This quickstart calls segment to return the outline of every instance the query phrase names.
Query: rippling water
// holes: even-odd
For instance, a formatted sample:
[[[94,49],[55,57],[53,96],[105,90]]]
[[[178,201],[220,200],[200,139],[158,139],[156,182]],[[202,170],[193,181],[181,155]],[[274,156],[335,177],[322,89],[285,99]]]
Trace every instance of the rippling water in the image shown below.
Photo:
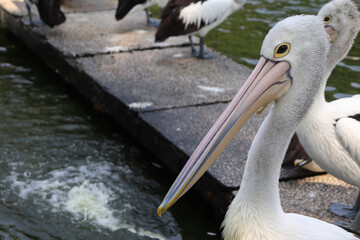
[[[126,240],[137,239],[141,236],[146,239],[216,239],[212,233],[217,229],[197,199],[190,199],[182,203],[181,212],[171,211],[160,218],[155,213],[173,178],[167,176],[161,177],[163,170],[151,158],[146,151],[139,149],[110,119],[93,111],[91,107],[69,89],[49,70],[9,33],[3,26],[0,30],[0,189],[0,239],[122,239]]]

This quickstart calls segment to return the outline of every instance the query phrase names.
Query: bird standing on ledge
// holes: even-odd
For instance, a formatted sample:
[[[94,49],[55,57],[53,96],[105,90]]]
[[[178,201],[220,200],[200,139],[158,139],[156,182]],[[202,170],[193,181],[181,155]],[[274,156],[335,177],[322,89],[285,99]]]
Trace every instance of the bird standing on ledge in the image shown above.
[[[147,8],[153,6],[153,5],[157,5],[163,9],[168,1],[169,0],[118,0],[118,5],[115,16],[116,20],[120,20],[125,17],[128,13],[133,13],[138,12],[145,9],[146,14],[147,18],[147,25],[149,26],[153,26],[157,27],[159,25],[159,21],[152,20],[151,21],[149,12]]]
[[[322,169],[336,177],[354,186],[360,187],[360,94],[349,98],[342,98],[328,103],[325,99],[325,93],[326,81],[321,86],[319,91],[316,95],[313,103],[303,120],[299,125],[296,131],[299,140],[307,153]],[[360,25],[360,14],[355,4],[350,0],[333,0],[322,7],[318,14],[323,20],[332,43],[330,47],[327,63],[326,72],[326,79],[328,78],[335,67],[349,52],[359,31]],[[360,193],[353,207],[340,204],[332,204],[329,211],[342,216],[356,218],[350,227],[355,231],[360,230]]]
[[[57,25],[64,23],[66,20],[64,13],[60,10],[60,6],[62,2],[62,0],[25,0],[29,16],[29,24],[33,26],[36,25],[40,25],[39,23],[35,23],[32,18],[31,8],[31,4],[35,4],[37,6],[41,20],[47,25],[52,28]]]
[[[290,17],[276,24],[269,32],[265,38],[260,53],[260,58],[254,70],[231,102],[198,146],[175,181],[158,209],[159,215],[177,201],[204,173],[211,165],[249,118],[261,107],[275,101],[269,113],[257,133],[251,145],[239,191],[229,207],[223,224],[224,228],[223,235],[225,240],[354,240],[359,239],[354,235],[335,225],[303,215],[284,212],[281,206],[279,191],[279,180],[281,165],[291,138],[299,124],[311,105],[315,96],[327,79],[325,74],[327,57],[330,44],[328,35],[325,31],[323,22],[320,17],[303,15]]]
[[[161,21],[155,36],[155,41],[158,42],[164,41],[170,36],[189,35],[190,45],[191,43],[192,52],[196,57],[204,59],[215,57],[206,53],[204,47],[204,37],[209,31],[221,23],[230,15],[241,8],[245,4],[246,0],[171,0],[165,8],[162,14]],[[199,51],[194,48],[191,35],[198,34],[200,35],[200,47]]]

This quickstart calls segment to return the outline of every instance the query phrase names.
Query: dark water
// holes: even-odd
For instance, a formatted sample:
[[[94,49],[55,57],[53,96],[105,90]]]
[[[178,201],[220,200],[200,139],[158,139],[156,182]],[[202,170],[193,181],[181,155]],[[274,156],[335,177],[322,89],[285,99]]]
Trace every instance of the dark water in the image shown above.
[[[163,174],[164,170],[158,166],[147,152],[140,148],[118,128],[116,124],[106,117],[92,110],[91,106],[68,88],[12,35],[2,26],[0,32],[0,221],[0,239],[130,239],[123,234],[129,230],[140,236],[145,236],[155,239],[217,239],[212,234],[217,228],[198,199],[188,199],[181,203],[181,207],[166,214],[160,219],[155,213],[173,178]]]

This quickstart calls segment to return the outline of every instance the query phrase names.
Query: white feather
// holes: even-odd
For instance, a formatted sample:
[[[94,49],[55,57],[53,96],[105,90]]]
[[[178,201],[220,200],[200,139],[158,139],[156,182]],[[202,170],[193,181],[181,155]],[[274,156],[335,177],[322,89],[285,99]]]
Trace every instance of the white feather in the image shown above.
[[[354,148],[360,148],[358,143],[351,143],[354,139],[354,134],[360,136],[360,131],[356,132],[352,128],[352,132],[341,123],[341,129],[335,129],[336,120],[348,117],[360,113],[360,95],[356,95],[350,98],[345,98],[326,103],[324,94],[326,83],[324,83],[313,102],[312,106],[298,127],[296,132],[302,145],[307,153],[318,165],[329,173],[342,180],[352,185],[360,187],[360,165],[359,161],[354,159]],[[318,14],[323,19],[327,16],[332,16],[332,20],[328,25],[332,26],[336,31],[339,31],[339,35],[331,45],[327,62],[327,77],[330,75],[333,69],[340,60],[344,58],[350,49],[359,30],[360,15],[355,4],[349,0],[333,0],[322,7]]]
[[[355,119],[351,118],[343,118],[339,120],[338,119],[336,126],[336,134],[341,143],[355,161],[360,165],[360,122]]]
[[[185,30],[189,25],[193,24],[197,26],[199,28],[201,23],[202,17],[202,5],[200,1],[196,3],[192,3],[188,6],[181,10],[179,18],[183,20],[183,22],[185,25]]]
[[[197,26],[199,29],[203,20],[205,25],[209,25],[214,22],[218,22],[219,25],[224,19],[237,10],[245,3],[245,0],[237,3],[232,0],[208,0],[204,2],[200,1],[196,3],[192,3],[186,7],[181,10],[179,18],[182,20],[185,26],[185,29],[192,24]]]

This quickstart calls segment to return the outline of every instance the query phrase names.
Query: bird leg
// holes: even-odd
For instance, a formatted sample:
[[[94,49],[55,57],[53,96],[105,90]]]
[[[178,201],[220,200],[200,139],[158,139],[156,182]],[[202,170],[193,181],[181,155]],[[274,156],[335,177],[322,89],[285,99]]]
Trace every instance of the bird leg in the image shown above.
[[[30,0],[25,0],[26,6],[28,13],[29,17],[29,21],[24,21],[25,26],[26,25],[35,26],[40,26],[42,25],[42,21],[39,19],[38,19],[34,21],[33,21],[31,9],[31,4]],[[38,2],[36,1],[32,1],[36,4]]]
[[[192,51],[192,54],[195,56],[199,56],[200,52],[199,54],[199,50],[196,50],[196,49],[193,42],[192,37],[192,35],[190,35],[188,36]],[[206,54],[209,52],[205,49],[204,48],[204,53]]]
[[[348,231],[356,234],[360,236],[360,231],[359,233],[360,227],[360,211],[359,211],[356,216],[354,221],[351,224],[350,222],[341,220],[334,222],[334,224]]]
[[[24,24],[29,25],[33,26],[32,14],[31,9],[31,5],[29,4],[31,4],[29,0],[25,0],[26,6],[28,12],[29,18],[29,22]]]
[[[348,218],[355,218],[355,216],[358,220],[360,225],[360,216],[357,216],[360,208],[360,192],[353,206],[349,206],[344,204],[332,203],[330,207],[330,211],[335,214],[341,216]]]
[[[158,27],[160,23],[160,21],[158,20],[152,19],[150,18],[150,14],[147,8],[145,9],[147,20],[147,25],[150,27]]]
[[[190,35],[188,36],[192,51],[192,52],[194,55],[197,51],[194,46],[192,39],[192,35]]]
[[[350,226],[351,229],[355,231],[356,231],[360,230],[360,212],[358,212],[357,216],[356,216],[354,221]]]
[[[207,53],[206,49],[205,51],[204,42],[204,37],[200,37],[200,47],[199,51],[195,50],[195,49],[192,44],[192,51],[194,56],[202,59],[208,59],[215,58],[215,56]]]

